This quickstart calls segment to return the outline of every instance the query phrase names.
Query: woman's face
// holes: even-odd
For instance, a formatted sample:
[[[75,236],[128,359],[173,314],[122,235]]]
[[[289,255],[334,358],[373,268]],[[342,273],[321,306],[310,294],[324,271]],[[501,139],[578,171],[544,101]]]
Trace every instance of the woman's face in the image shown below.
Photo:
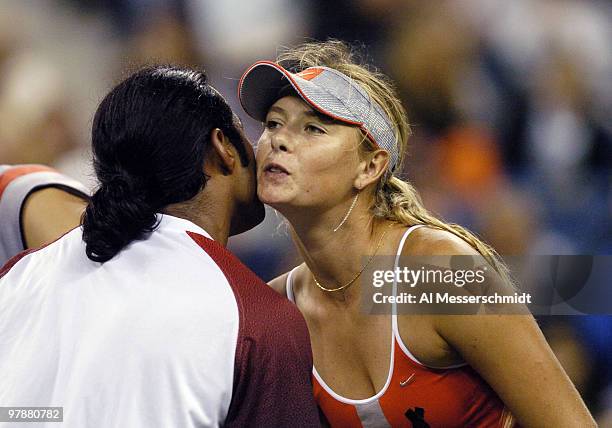
[[[282,207],[332,206],[350,190],[356,176],[359,160],[357,146],[361,138],[358,128],[342,124],[318,113],[298,97],[286,96],[275,102],[267,113],[264,131],[259,140],[256,157],[257,161],[258,195],[261,201],[283,211]]]

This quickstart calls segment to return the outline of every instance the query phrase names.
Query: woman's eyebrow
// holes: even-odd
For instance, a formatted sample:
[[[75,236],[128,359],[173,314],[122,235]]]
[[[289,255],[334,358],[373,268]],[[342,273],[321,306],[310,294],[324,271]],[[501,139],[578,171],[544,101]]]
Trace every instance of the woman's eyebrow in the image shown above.
[[[271,106],[268,111],[268,113],[273,112],[279,113],[282,114],[286,114],[285,110],[277,106]]]
[[[310,110],[304,113],[307,116],[313,117],[324,123],[329,124],[333,124],[338,123],[338,121],[328,116],[314,110]]]
[[[317,111],[312,109],[303,110],[302,114],[306,116],[315,118],[321,122],[327,124],[335,124],[340,122],[328,116]],[[276,106],[271,106],[268,111],[268,113],[278,113],[283,115],[287,114],[286,110],[280,107]]]

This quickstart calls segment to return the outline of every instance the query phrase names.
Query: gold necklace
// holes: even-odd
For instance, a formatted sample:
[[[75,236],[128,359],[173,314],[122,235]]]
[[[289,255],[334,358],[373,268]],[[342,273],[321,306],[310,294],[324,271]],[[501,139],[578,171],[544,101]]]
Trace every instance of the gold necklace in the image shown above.
[[[381,236],[374,252],[369,258],[364,266],[350,281],[343,285],[337,288],[327,288],[320,284],[313,273],[311,272],[314,281],[317,286],[322,290],[327,292],[331,292],[340,291],[348,287],[356,281],[356,280],[363,272],[368,266],[372,260],[376,255],[382,244],[383,239],[387,232],[393,224],[392,222],[384,231]]]

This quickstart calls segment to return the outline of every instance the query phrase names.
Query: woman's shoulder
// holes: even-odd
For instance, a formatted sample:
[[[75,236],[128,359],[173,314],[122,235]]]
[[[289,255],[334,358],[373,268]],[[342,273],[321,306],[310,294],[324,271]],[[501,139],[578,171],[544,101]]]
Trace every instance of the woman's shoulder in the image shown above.
[[[425,256],[448,255],[476,255],[479,253],[470,244],[460,237],[453,233],[435,226],[426,225],[423,227],[419,227],[413,230],[406,240],[401,251],[401,256]],[[408,231],[408,228],[403,229]]]
[[[268,285],[272,288],[278,293],[285,297],[287,297],[286,288],[286,284],[287,278],[290,272],[286,272],[268,282]]]
[[[294,272],[292,276],[293,280],[297,277],[302,269],[304,264],[302,264],[291,270],[284,273],[280,275],[268,282],[268,285],[272,288],[278,293],[287,298],[287,283],[289,275]]]

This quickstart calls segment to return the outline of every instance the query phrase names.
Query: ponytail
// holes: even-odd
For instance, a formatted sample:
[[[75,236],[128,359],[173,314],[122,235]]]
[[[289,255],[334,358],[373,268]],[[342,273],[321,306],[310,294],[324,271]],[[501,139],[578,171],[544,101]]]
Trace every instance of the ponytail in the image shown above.
[[[146,195],[133,179],[120,177],[101,185],[91,198],[83,217],[83,239],[86,244],[86,253],[89,259],[98,262],[105,262],[109,260],[134,240],[142,239],[156,228],[158,222],[156,217],[157,207],[149,201]]]

